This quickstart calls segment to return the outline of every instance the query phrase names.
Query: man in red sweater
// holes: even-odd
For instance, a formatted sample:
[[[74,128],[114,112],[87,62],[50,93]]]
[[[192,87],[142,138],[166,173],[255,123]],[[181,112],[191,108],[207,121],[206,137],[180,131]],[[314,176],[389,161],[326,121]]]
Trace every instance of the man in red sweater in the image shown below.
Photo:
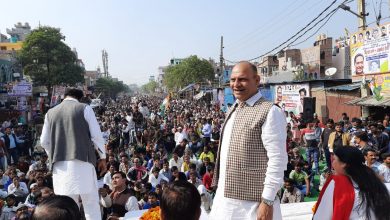
[[[208,166],[207,168],[207,172],[205,173],[203,177],[203,181],[202,181],[204,186],[205,186],[207,190],[212,190],[211,186],[214,172],[214,168],[212,166]]]

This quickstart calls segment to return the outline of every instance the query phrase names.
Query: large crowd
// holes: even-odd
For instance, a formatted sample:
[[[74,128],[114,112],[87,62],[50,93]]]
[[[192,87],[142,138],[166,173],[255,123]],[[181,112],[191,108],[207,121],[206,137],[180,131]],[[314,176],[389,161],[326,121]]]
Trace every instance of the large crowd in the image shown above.
[[[103,101],[101,106],[94,108],[105,141],[107,164],[106,169],[97,169],[100,201],[103,212],[103,219],[118,219],[131,211],[154,208],[159,205],[162,193],[169,183],[176,181],[187,181],[194,184],[201,196],[203,212],[208,212],[212,209],[213,197],[216,190],[211,186],[218,147],[226,110],[219,105],[204,101],[192,101],[177,99],[171,99],[162,105],[162,97],[140,96]],[[286,150],[289,157],[283,190],[279,194],[281,203],[292,203],[303,202],[305,197],[309,198],[320,191],[326,179],[332,172],[333,152],[342,147],[356,147],[363,152],[366,165],[372,169],[380,180],[390,184],[390,150],[389,146],[390,116],[386,116],[383,120],[375,120],[371,117],[365,118],[350,118],[344,112],[339,119],[320,121],[315,113],[313,117],[305,118],[302,114],[296,115],[292,112],[285,112],[287,124],[287,131]],[[40,146],[39,136],[43,121],[42,115],[37,114],[31,123],[26,124],[23,117],[9,119],[1,123],[0,154],[0,174],[1,220],[16,219],[14,220],[30,219],[31,213],[37,205],[46,199],[53,196],[53,183],[47,156]],[[315,180],[315,176],[319,176],[319,182]]]

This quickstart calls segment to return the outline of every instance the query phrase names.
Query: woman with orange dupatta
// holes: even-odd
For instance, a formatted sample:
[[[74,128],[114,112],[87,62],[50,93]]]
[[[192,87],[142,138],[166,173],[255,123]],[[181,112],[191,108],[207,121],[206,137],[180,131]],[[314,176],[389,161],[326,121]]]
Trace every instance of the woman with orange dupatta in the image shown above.
[[[364,157],[359,149],[352,147],[340,147],[334,153],[334,158],[332,165],[336,173],[329,177],[322,190],[314,210],[313,220],[353,220],[357,219],[362,220],[390,220],[390,198],[389,193],[386,187],[371,169],[364,164]]]

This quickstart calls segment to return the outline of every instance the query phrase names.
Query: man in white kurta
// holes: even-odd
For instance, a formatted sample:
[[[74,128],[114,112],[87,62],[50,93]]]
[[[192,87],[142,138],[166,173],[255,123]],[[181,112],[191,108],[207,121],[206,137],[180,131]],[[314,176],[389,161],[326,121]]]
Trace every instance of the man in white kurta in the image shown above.
[[[273,219],[282,220],[279,199],[275,199],[279,190],[283,183],[283,178],[287,163],[287,153],[285,148],[286,134],[286,121],[285,116],[281,109],[277,106],[272,106],[262,127],[262,132],[261,136],[263,144],[267,152],[268,161],[267,166],[263,192],[261,197],[268,200],[275,201],[272,207],[273,211]],[[209,219],[212,220],[256,220],[258,217],[258,211],[261,201],[251,201],[239,200],[225,197],[224,194],[225,189],[227,160],[229,151],[229,145],[231,138],[236,112],[233,112],[226,122],[222,139],[220,157],[220,166],[218,186]],[[262,97],[261,92],[256,90],[254,95],[250,96],[245,101],[247,105],[252,106]],[[238,96],[242,94],[240,86],[240,90]],[[240,76],[236,78],[247,77],[248,76]],[[236,88],[233,85],[233,90]]]
[[[79,205],[79,196],[81,198],[84,209],[86,220],[94,220],[101,219],[101,214],[99,202],[97,179],[95,168],[91,163],[74,159],[74,160],[54,162],[53,167],[53,181],[54,193],[58,195],[65,195],[73,198]],[[104,142],[100,128],[94,113],[90,106],[86,106],[84,110],[84,117],[88,125],[91,139],[97,152],[99,152],[100,159],[105,159],[106,155],[105,153]],[[41,143],[43,147],[50,156],[51,142],[51,132],[47,117],[46,115],[41,137]],[[66,97],[64,101],[78,102],[78,100],[71,97]]]

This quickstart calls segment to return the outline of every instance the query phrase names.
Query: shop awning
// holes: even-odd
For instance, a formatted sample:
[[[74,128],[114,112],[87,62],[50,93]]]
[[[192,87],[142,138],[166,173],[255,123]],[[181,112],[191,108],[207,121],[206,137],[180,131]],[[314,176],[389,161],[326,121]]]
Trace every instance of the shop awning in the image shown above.
[[[193,83],[188,85],[182,89],[177,92],[180,93],[191,90],[195,85],[195,83]]]
[[[198,100],[202,98],[205,94],[202,90],[201,92],[195,95],[194,98],[196,100]]]
[[[346,102],[345,104],[349,105],[366,106],[379,106],[386,107],[390,106],[390,97],[385,97],[381,100],[379,101],[378,102],[374,96],[368,96],[366,97],[360,98]]]
[[[324,88],[326,91],[352,91],[360,88],[361,87],[360,83],[351,83],[353,84],[348,84],[335,86]]]

